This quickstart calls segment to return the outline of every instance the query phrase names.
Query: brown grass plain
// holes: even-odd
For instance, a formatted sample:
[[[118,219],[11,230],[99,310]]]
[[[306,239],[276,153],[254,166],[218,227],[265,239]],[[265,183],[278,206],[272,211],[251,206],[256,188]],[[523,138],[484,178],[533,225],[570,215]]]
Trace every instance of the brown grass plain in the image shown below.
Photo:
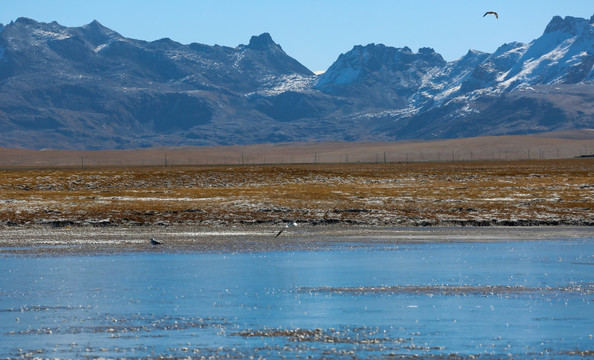
[[[160,159],[164,149],[84,152],[1,150],[5,167],[0,170],[0,226],[24,226],[35,225],[61,227],[78,226],[166,226],[178,224],[208,226],[274,224],[292,222],[314,225],[329,224],[385,226],[459,226],[594,225],[594,158],[550,158],[571,151],[584,152],[593,145],[592,140],[573,140],[515,137],[513,144],[504,138],[473,139],[429,143],[365,144],[293,144],[240,147],[167,150],[167,166],[145,165],[151,155]],[[216,150],[223,159],[233,153],[235,161],[217,165],[186,165],[182,160],[191,154],[207,160]],[[265,159],[275,157],[294,161],[254,164],[248,159]],[[523,153],[522,145],[539,156],[509,160]],[[454,159],[430,159],[429,154],[446,153],[454,154]],[[14,160],[22,156],[18,166],[6,163],[7,153]],[[396,160],[398,151],[408,152],[408,161]],[[412,160],[412,154],[425,148],[425,157]],[[456,157],[462,148],[469,156],[463,161]],[[307,165],[300,157],[309,151],[311,160]],[[480,154],[491,153],[491,158],[478,160]],[[499,150],[507,151],[507,160],[501,159]],[[94,158],[104,161],[105,165],[91,163]]]
[[[349,142],[321,143],[289,143],[230,146],[179,147],[120,150],[86,151],[54,150],[33,150],[0,148],[0,167],[61,167],[136,166],[211,165],[303,164],[318,163],[372,163],[395,162],[429,162],[487,160],[535,160],[572,158],[594,153],[594,130],[576,130],[571,131],[525,136],[500,136],[469,138],[433,141],[412,141],[355,143]]]

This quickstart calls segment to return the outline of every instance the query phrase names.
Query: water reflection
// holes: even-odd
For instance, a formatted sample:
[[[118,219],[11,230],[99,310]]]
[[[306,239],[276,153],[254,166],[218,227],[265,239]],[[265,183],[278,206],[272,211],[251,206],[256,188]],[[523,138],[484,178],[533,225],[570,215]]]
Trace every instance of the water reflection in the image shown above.
[[[103,256],[27,257],[3,256],[0,263],[0,353],[3,358],[39,357],[51,358],[193,356],[244,358],[252,356],[300,358],[315,357],[405,358],[413,356],[433,357],[494,358],[511,356],[515,358],[592,356],[594,320],[592,305],[594,290],[594,238],[566,241],[483,243],[454,243],[351,246],[345,243],[327,250],[312,251],[244,253],[192,253],[188,254],[144,253]]]

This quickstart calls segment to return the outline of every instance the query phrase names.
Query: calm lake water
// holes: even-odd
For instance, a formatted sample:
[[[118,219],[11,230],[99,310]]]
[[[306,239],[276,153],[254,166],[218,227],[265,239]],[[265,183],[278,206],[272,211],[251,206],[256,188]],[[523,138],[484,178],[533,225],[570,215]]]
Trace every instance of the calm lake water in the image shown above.
[[[94,256],[48,256],[44,257],[1,255],[0,263],[0,358],[156,358],[161,355],[176,358],[281,358],[408,358],[416,355],[426,358],[445,358],[453,354],[463,358],[512,358],[516,359],[593,357],[594,351],[594,238],[552,241],[525,241],[494,243],[354,244],[333,244],[329,248],[315,250],[242,253],[136,253]]]

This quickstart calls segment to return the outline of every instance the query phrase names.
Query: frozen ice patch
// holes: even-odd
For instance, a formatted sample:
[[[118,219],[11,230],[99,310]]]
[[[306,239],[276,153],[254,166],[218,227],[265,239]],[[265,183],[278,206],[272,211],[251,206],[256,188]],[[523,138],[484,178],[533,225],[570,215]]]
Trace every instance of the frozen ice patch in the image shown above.
[[[129,201],[178,201],[182,202],[203,201],[207,201],[226,200],[222,197],[206,198],[177,198],[165,197],[161,198],[157,197],[136,197],[118,196],[113,197],[108,197],[96,198],[99,200],[106,200]]]

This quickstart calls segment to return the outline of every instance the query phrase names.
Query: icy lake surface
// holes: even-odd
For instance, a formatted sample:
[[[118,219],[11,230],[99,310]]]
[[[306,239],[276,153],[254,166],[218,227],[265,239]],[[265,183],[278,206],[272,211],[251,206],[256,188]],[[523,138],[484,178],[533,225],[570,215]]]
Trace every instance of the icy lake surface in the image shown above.
[[[0,260],[0,358],[156,358],[160,356],[178,358],[325,358],[408,358],[416,355],[426,358],[446,358],[454,353],[460,358],[575,358],[593,356],[594,343],[594,237],[553,241],[529,241],[399,244],[332,244],[326,249],[243,253],[210,252],[174,253],[138,253],[84,256],[29,256],[1,255]]]

